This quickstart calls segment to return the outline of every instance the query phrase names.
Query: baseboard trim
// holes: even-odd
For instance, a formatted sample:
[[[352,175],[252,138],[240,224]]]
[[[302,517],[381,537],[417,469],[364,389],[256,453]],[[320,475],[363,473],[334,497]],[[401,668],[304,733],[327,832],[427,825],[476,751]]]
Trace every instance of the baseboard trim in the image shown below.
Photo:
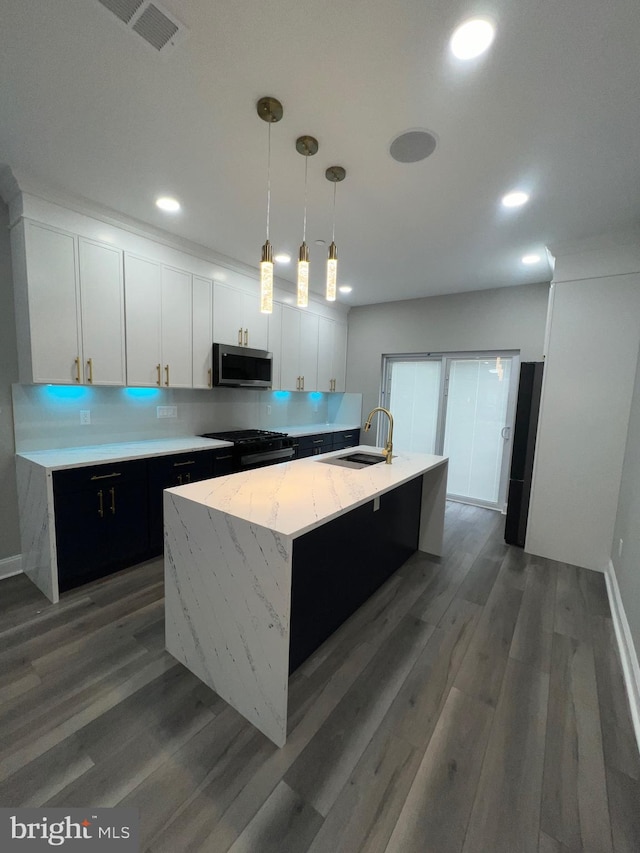
[[[613,564],[610,559],[605,575],[607,588],[612,614],[612,618],[618,644],[622,666],[638,748],[640,752],[640,666],[624,607]]]
[[[16,555],[11,557],[0,559],[0,580],[6,578],[22,573],[22,559],[21,555]]]

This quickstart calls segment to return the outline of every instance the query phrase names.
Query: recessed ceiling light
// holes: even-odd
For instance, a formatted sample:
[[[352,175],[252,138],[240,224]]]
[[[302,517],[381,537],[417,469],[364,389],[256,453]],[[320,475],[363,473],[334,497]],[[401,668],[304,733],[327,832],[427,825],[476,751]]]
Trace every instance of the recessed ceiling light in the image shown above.
[[[528,254],[522,257],[522,263],[526,265],[530,265],[538,263],[541,259],[540,255],[536,254]]]
[[[529,200],[529,196],[526,192],[520,191],[512,191],[504,196],[502,199],[502,205],[507,208],[518,207],[524,205]]]
[[[279,253],[274,256],[274,261],[278,263],[284,264],[288,264],[291,260],[291,256],[287,253]]]
[[[450,41],[450,49],[456,58],[464,60],[472,59],[482,54],[490,47],[495,35],[495,27],[491,22],[485,19],[471,19],[460,25],[454,32]]]
[[[338,290],[342,293],[346,294],[352,292],[352,287],[348,285],[341,285],[343,286],[339,286]]]
[[[176,212],[181,209],[181,205],[175,198],[163,196],[156,199],[156,206],[160,209],[166,212]]]

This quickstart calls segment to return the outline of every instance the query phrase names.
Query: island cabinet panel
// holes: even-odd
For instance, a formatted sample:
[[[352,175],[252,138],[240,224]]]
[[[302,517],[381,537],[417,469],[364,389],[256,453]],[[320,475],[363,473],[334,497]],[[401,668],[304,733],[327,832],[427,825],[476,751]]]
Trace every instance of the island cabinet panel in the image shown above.
[[[360,429],[354,429],[352,430],[346,430],[333,433],[333,450],[338,450],[356,446],[360,443]]]
[[[128,462],[78,468],[54,472],[53,479],[56,543],[59,588],[62,592],[140,561],[148,556],[149,548],[147,497],[147,464],[145,459]]]
[[[293,548],[289,671],[292,672],[371,596],[418,548],[423,478],[419,476],[405,484],[296,539]]]

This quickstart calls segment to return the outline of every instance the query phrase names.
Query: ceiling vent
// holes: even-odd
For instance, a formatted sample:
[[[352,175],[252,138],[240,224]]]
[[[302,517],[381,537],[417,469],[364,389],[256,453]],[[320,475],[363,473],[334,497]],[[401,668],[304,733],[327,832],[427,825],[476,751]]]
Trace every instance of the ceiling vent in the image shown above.
[[[157,3],[146,0],[97,0],[100,5],[112,12],[116,17],[127,29],[136,33],[157,53],[166,54],[187,35],[188,29],[169,12]]]
[[[391,144],[390,149],[390,154],[392,158],[401,163],[412,163],[425,159],[435,151],[437,144],[437,138],[432,132],[425,130],[418,129],[405,132],[396,137]]]

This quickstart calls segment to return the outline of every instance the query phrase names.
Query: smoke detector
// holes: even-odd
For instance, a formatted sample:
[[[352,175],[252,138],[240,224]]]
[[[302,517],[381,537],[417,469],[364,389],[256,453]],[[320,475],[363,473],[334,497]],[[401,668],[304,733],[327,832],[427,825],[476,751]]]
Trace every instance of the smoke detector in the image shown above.
[[[143,39],[145,43],[157,53],[165,54],[171,52],[176,45],[186,37],[188,31],[184,24],[177,20],[174,15],[153,0],[96,0],[100,5],[109,11],[129,30],[134,32]]]

